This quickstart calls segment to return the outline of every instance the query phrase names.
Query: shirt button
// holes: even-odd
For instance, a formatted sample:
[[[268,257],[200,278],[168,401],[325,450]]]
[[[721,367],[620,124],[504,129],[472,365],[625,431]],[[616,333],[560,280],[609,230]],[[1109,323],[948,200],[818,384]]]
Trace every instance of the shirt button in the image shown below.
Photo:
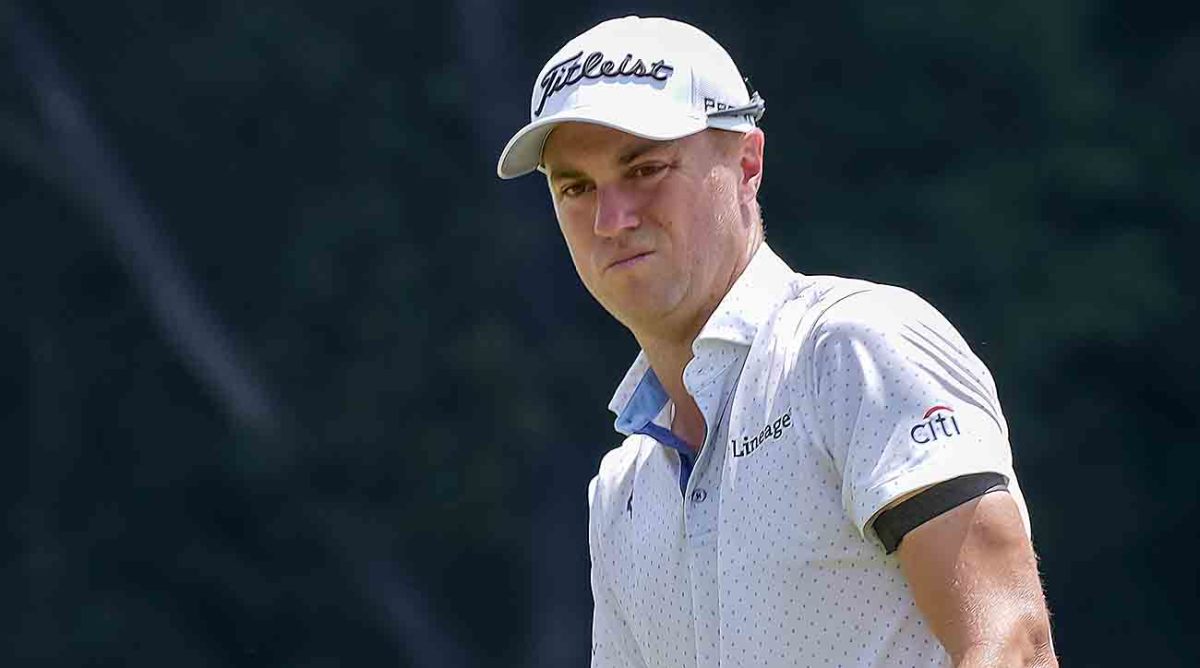
[[[703,488],[698,488],[693,491],[691,496],[694,503],[699,503],[704,502],[707,498],[707,493]]]

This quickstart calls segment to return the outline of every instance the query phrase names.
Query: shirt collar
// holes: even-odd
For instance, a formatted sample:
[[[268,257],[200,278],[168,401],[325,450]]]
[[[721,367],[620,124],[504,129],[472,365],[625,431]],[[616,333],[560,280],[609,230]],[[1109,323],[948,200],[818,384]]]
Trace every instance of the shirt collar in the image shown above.
[[[728,368],[730,356],[713,354],[729,345],[744,348],[749,347],[761,327],[793,291],[797,274],[763,242],[702,329],[693,344],[693,359],[685,371],[685,384],[694,397],[706,386],[721,376],[721,372]],[[608,405],[617,417],[614,425],[617,431],[626,435],[647,432],[647,427],[653,425],[669,428],[666,406],[669,398],[643,352],[639,352]],[[703,411],[707,402],[700,402]]]

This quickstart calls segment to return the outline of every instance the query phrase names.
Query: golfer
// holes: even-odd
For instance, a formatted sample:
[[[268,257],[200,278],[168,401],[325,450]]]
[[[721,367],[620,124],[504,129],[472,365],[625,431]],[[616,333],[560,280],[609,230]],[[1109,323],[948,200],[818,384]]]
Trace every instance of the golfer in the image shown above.
[[[929,304],[907,290],[863,281],[796,273],[767,246],[757,196],[763,180],[763,99],[751,92],[727,52],[702,31],[677,21],[629,17],[603,22],[562,46],[533,81],[531,122],[514,135],[500,157],[498,173],[507,179],[538,170],[545,175],[562,234],[582,282],[599,303],[632,333],[642,349],[609,404],[625,442],[604,457],[589,490],[594,667],[731,668],[858,666],[1056,666],[1049,623],[1030,538],[1028,513],[1013,468],[1006,424],[992,377],[951,324]]]

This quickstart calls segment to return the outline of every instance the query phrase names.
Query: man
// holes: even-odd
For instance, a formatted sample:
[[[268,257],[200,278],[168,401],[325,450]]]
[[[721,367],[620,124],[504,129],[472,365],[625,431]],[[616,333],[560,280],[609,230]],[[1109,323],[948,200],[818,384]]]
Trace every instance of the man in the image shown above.
[[[514,136],[499,159],[499,176],[509,179],[537,169],[545,173],[562,233],[582,282],[603,307],[631,331],[642,349],[610,404],[626,442],[605,456],[589,490],[593,596],[593,666],[698,667],[889,666],[1056,666],[1023,497],[1013,471],[1005,424],[991,376],[953,327],[930,305],[902,289],[853,280],[795,274],[765,245],[757,195],[763,175],[762,99],[749,93],[729,55],[705,33],[676,21],[630,17],[604,22],[565,44],[534,81],[531,122]]]

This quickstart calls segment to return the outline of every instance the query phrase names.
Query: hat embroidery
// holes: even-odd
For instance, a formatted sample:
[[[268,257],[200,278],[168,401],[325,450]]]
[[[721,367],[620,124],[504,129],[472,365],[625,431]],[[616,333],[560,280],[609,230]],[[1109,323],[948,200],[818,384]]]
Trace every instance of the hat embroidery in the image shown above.
[[[675,69],[663,60],[654,61],[647,66],[641,58],[634,60],[632,54],[627,54],[618,66],[615,60],[606,59],[603,53],[598,51],[592,52],[580,62],[583,52],[583,50],[553,65],[539,83],[541,97],[534,113],[535,118],[541,114],[548,99],[565,88],[580,82],[583,78],[596,79],[603,77],[614,78],[624,77],[647,78],[659,81],[666,81]]]

